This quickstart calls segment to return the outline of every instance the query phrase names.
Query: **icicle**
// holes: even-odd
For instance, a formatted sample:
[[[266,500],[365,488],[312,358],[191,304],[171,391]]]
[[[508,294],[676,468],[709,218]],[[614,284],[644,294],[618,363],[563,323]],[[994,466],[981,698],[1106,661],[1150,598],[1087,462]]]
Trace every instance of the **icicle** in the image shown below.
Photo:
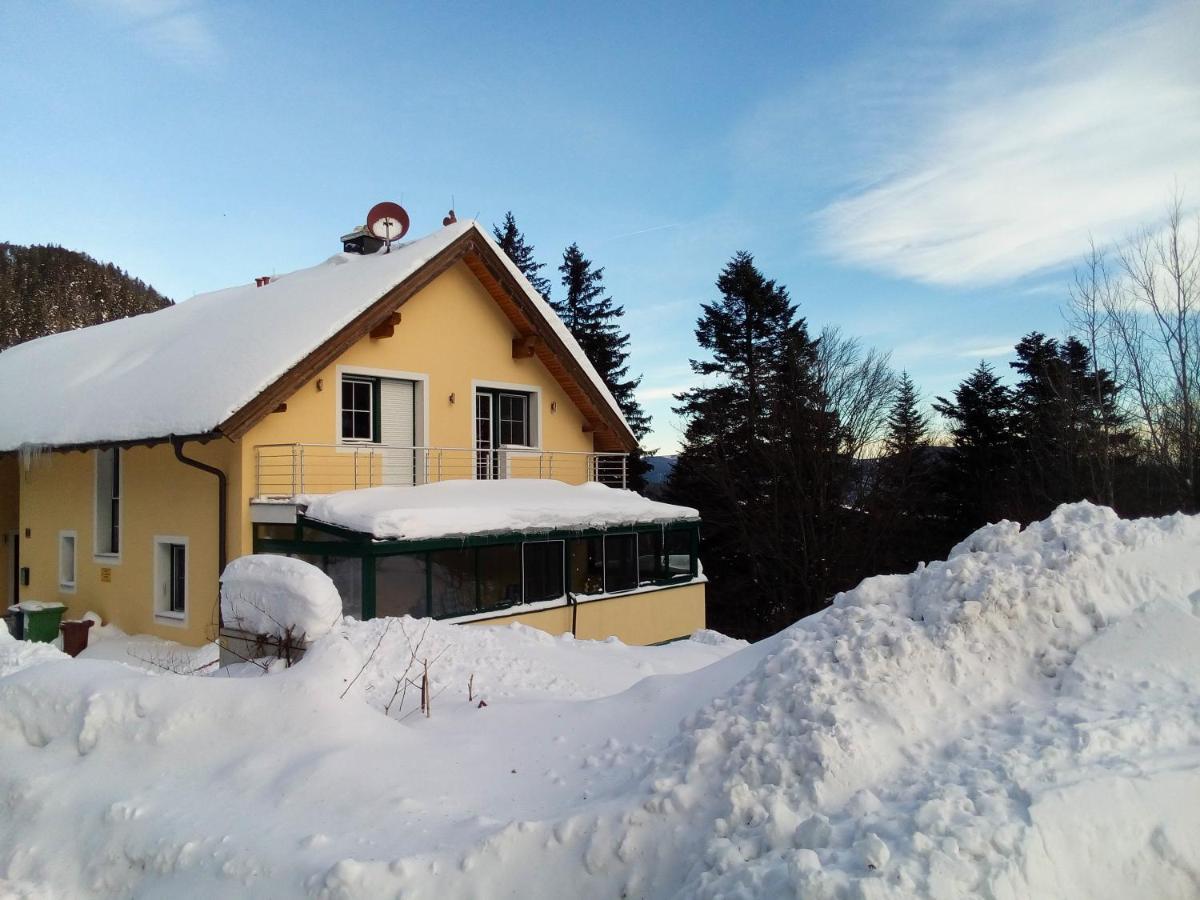
[[[17,450],[21,466],[23,472],[28,472],[32,467],[35,462],[50,452],[49,445],[34,443],[22,443]]]

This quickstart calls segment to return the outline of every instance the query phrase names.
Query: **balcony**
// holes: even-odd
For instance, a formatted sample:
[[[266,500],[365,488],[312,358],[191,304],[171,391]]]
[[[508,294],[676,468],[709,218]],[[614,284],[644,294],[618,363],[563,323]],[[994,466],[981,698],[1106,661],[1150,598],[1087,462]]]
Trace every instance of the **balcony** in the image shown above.
[[[263,500],[292,499],[300,495],[323,494],[388,485],[418,485],[451,480],[508,478],[529,479],[549,479],[572,483],[596,482],[621,489],[627,486],[627,454],[545,450],[521,447],[490,449],[397,446],[372,443],[354,444],[287,443],[255,445],[256,498]]]

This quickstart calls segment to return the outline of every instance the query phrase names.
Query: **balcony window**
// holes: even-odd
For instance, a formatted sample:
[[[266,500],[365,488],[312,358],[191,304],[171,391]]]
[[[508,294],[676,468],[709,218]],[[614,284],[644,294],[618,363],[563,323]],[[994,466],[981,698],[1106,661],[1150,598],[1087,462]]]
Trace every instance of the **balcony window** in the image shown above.
[[[341,438],[345,441],[359,441],[370,442],[375,440],[374,426],[376,385],[374,379],[343,376],[341,386]]]

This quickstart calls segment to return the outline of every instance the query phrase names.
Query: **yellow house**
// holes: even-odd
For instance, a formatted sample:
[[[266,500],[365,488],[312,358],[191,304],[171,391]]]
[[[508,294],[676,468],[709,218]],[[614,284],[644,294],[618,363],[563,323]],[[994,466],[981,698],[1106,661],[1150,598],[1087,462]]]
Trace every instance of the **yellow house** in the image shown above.
[[[387,252],[343,252],[312,268],[192,298],[166,310],[39,339],[0,353],[0,515],[8,601],[62,601],[74,617],[90,609],[125,630],[197,645],[215,639],[220,631],[219,575],[228,560],[253,552],[285,553],[320,565],[339,586],[346,612],[358,616],[411,613],[468,622],[521,622],[555,632],[649,644],[681,637],[705,625],[695,511],[654,503],[624,490],[625,460],[636,442],[609,391],[554,312],[476,222],[455,223]],[[354,517],[364,497],[374,518]]]

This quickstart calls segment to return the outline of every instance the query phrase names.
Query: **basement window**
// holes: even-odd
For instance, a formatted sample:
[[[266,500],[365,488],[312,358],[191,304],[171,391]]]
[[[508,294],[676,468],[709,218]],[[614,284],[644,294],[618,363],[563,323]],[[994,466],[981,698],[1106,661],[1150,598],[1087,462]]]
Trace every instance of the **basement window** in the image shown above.
[[[95,481],[95,552],[97,556],[114,557],[120,554],[121,488],[122,479],[120,450],[114,447],[97,451]]]
[[[155,613],[158,618],[181,620],[186,618],[187,604],[187,539],[182,537],[155,537],[154,542]]]

